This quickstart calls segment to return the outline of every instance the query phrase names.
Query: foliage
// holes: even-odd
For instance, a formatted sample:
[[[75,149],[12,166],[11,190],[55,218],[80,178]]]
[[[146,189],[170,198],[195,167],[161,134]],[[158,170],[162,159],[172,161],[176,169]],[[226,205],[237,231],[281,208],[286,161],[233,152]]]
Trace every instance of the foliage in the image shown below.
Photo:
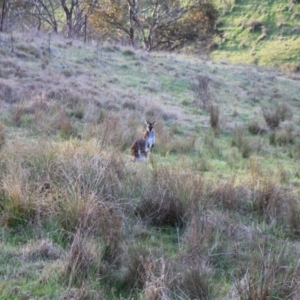
[[[201,44],[210,40],[215,33],[215,25],[217,18],[217,12],[214,7],[209,1],[189,2],[184,4],[179,1],[173,1],[165,0],[161,2],[155,1],[144,1],[138,2],[134,1],[128,1],[126,6],[124,2],[116,1],[110,1],[100,4],[91,18],[92,24],[104,35],[109,35],[113,39],[119,38],[120,40],[124,34],[132,46],[138,47],[142,44],[145,50],[166,50],[170,51],[193,45]]]

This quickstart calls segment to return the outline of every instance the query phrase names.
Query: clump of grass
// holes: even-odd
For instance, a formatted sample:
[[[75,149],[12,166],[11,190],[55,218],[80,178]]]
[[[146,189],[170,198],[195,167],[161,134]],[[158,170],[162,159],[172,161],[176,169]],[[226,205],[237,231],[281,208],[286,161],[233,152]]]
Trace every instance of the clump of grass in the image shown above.
[[[69,114],[70,117],[74,117],[79,120],[82,120],[84,116],[85,112],[85,110],[83,106],[79,105],[75,107]]]
[[[24,177],[25,175],[24,170],[17,168],[13,178],[5,177],[2,182],[1,199],[1,204],[0,208],[2,212],[1,221],[2,225],[10,227],[15,227],[21,225],[26,224],[34,219],[36,215],[36,205],[34,197],[30,195],[29,187]],[[13,167],[12,165],[9,167]]]
[[[58,122],[58,128],[60,132],[61,137],[64,139],[70,139],[71,137],[76,135],[76,129],[72,123],[72,121],[63,113],[59,115]]]
[[[191,88],[194,93],[195,99],[194,103],[198,106],[202,106],[203,109],[209,109],[211,100],[211,95],[209,87],[210,79],[209,77],[201,75],[191,82]]]
[[[3,79],[0,83],[0,95],[1,99],[6,102],[11,104],[20,102],[23,98],[23,92],[21,88],[13,81],[11,80],[7,80]]]
[[[32,119],[32,115],[34,114],[34,110],[33,109],[21,106],[19,106],[15,108],[12,115],[12,123],[17,126],[20,126],[26,124],[31,123]]]
[[[292,62],[294,63],[287,63],[280,66],[282,67],[280,67],[282,71],[290,73],[296,73],[300,72],[300,64],[296,62]]]
[[[253,198],[253,210],[259,215],[257,216],[263,217],[266,221],[270,223],[275,220],[280,220],[284,223],[286,223],[286,215],[290,214],[291,199],[283,189],[279,185],[274,182],[270,180],[266,180],[260,184],[261,188],[254,191]]]
[[[146,119],[151,120],[151,119],[154,120],[160,119],[166,121],[176,118],[173,114],[167,112],[161,107],[154,104],[153,105],[149,105],[146,109],[145,114]]]
[[[0,149],[5,145],[6,137],[5,128],[3,123],[1,121],[0,124]]]
[[[238,269],[240,273],[237,277],[235,283],[236,291],[239,299],[272,299],[274,298],[283,299],[291,297],[296,294],[299,287],[299,282],[298,280],[300,271],[298,263],[293,262],[294,258],[289,256],[290,254],[286,244],[269,246],[267,240],[264,241],[255,243],[248,259],[240,263],[244,266]]]
[[[133,245],[133,247],[129,247],[126,257],[123,258],[124,260],[125,271],[124,278],[121,278],[123,286],[128,291],[130,290],[143,289],[148,281],[149,281],[152,274],[153,264],[154,258],[150,251],[147,247],[140,245]]]
[[[17,50],[30,55],[34,56],[36,58],[41,58],[41,51],[37,48],[35,46],[26,44],[27,45],[23,44],[20,44],[16,46],[16,48]]]
[[[280,115],[279,115],[277,110],[273,111],[275,110],[267,109],[263,109],[263,116],[269,128],[273,130],[278,128],[280,124],[281,120],[281,119]]]
[[[281,121],[290,120],[292,119],[293,114],[289,106],[285,103],[281,103],[277,105],[276,109],[277,113],[279,116]]]
[[[126,49],[122,51],[122,54],[125,56],[135,56],[135,52],[133,50],[129,49]]]
[[[250,134],[255,135],[261,134],[265,133],[265,129],[260,126],[258,121],[253,119],[248,125],[248,130]]]
[[[160,82],[152,78],[149,81],[148,86],[147,84],[147,88],[150,92],[154,92],[157,93],[161,91],[161,86]]]
[[[188,297],[188,299],[214,299],[214,295],[215,293],[213,287],[214,286],[212,280],[211,275],[204,271],[203,270],[202,272],[200,267],[195,266],[191,268],[184,271],[182,275],[183,276],[182,283],[182,289],[184,292]]]
[[[94,290],[85,280],[81,285],[80,287],[69,287],[65,293],[63,293],[59,299],[69,299],[88,300],[105,298],[103,290]]]
[[[294,142],[294,134],[291,128],[286,128],[288,129],[283,129],[276,132],[272,132],[269,137],[269,140],[270,144],[275,146],[277,145],[282,146],[286,145],[291,144]]]
[[[170,289],[174,280],[170,264],[164,257],[161,257],[155,261],[154,267],[152,272],[152,276],[150,276],[150,280],[147,281],[144,288],[143,293],[145,300],[149,300],[170,299],[171,294]]]
[[[69,287],[73,285],[80,285],[87,280],[90,275],[100,272],[101,258],[101,251],[99,254],[99,249],[95,248],[92,242],[88,239],[86,235],[79,230],[74,234],[72,243],[69,250],[63,272],[63,277],[66,281]]]
[[[213,104],[211,104],[209,109],[210,113],[210,124],[215,133],[216,134],[219,130],[220,113],[219,108],[217,105]]]
[[[182,204],[178,198],[174,198],[169,195],[161,195],[164,199],[158,199],[159,195],[157,195],[156,199],[146,198],[140,202],[136,208],[136,214],[141,217],[141,218],[145,223],[150,225],[159,227],[160,226],[168,226],[175,227],[182,226],[183,221],[184,217],[184,210]]]
[[[137,106],[135,102],[128,100],[127,100],[123,103],[122,107],[125,109],[134,110],[136,110]]]
[[[56,260],[64,257],[64,253],[62,249],[57,245],[52,242],[51,240],[47,239],[44,239],[40,240],[36,240],[38,241],[33,240],[29,242],[23,247],[22,248],[22,253],[24,258],[33,261],[41,259],[44,260]]]
[[[294,145],[290,147],[289,146],[288,152],[289,150],[289,157],[295,159],[299,159],[300,157],[300,143],[298,140],[297,142],[295,141]]]
[[[290,202],[290,210],[289,219],[288,221],[292,230],[292,235],[299,236],[300,234],[300,206],[298,202],[295,198],[296,197],[291,197]]]
[[[213,212],[209,210],[202,211],[205,206],[200,204],[197,209],[194,208],[189,217],[189,220],[186,227],[186,231],[183,242],[186,248],[186,254],[191,261],[191,265],[195,267],[195,261],[200,262],[202,267],[206,269],[211,268],[225,269],[233,263],[233,258],[229,255],[225,254],[229,252],[228,235],[230,232],[227,218],[225,214]],[[208,203],[204,204],[208,206]]]
[[[201,191],[202,183],[201,178],[195,177],[189,174],[175,174],[171,171],[163,167],[162,168],[158,168],[153,171],[151,184],[149,184],[145,187],[143,199],[139,202],[136,208],[136,214],[146,223],[150,225],[157,226],[182,227],[185,223],[189,208],[189,204],[194,198],[199,196],[199,188]]]
[[[67,78],[69,78],[73,76],[73,75],[72,71],[68,69],[64,69],[64,71],[63,69],[61,73]]]
[[[251,153],[253,152],[253,148],[251,142],[251,141],[248,137],[244,135],[244,129],[241,127],[236,127],[234,130],[233,136],[232,138],[231,145],[238,148],[241,153],[243,158],[247,158],[250,157]]]
[[[250,32],[255,32],[260,31],[263,27],[263,23],[261,21],[253,20],[247,24],[247,26]]]
[[[102,123],[97,132],[98,136],[96,137],[101,137],[101,146],[102,148],[114,146],[118,150],[124,151],[129,148],[131,144],[136,137],[133,131],[129,129],[127,124],[125,129],[125,123],[131,123],[136,124],[136,116],[129,113],[122,119],[119,117],[119,113],[113,112],[108,113],[104,112],[101,116],[103,118]]]
[[[269,128],[273,130],[277,129],[282,121],[284,121],[288,118],[290,118],[292,117],[292,113],[291,111],[286,104],[282,103],[282,104],[276,106],[275,108],[263,109],[263,116]]]
[[[195,136],[190,136],[192,137],[178,138],[174,137],[169,139],[169,141],[164,145],[166,149],[165,151],[168,153],[185,154],[191,154],[195,152],[195,148],[196,138]]]
[[[228,182],[219,182],[213,189],[210,194],[210,197],[216,205],[216,206],[220,206],[224,209],[231,210],[237,210],[244,211],[246,208],[245,203],[239,199],[243,199],[245,196],[246,192],[244,192],[242,188],[238,186],[235,186],[235,180],[233,177],[232,179],[227,181]]]

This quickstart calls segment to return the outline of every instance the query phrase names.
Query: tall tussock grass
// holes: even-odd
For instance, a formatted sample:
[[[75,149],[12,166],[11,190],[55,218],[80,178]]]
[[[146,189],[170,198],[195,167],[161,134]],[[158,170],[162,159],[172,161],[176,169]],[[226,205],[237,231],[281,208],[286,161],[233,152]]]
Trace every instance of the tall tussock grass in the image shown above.
[[[53,141],[42,139],[38,142],[18,142],[8,141],[0,152],[2,167],[0,193],[0,207],[1,225],[15,229],[30,224],[46,232],[53,238],[55,234],[51,228],[55,228],[63,242],[57,241],[67,254],[58,258],[64,260],[59,274],[68,288],[82,288],[87,281],[97,278],[108,289],[114,286],[127,295],[141,294],[145,299],[167,299],[173,295],[180,295],[184,298],[214,299],[218,292],[214,285],[217,271],[221,270],[229,278],[228,272],[240,266],[235,257],[240,256],[251,257],[250,245],[261,235],[260,224],[283,232],[287,236],[295,238],[299,233],[299,202],[296,194],[290,193],[275,180],[262,180],[266,173],[257,159],[251,158],[248,163],[249,180],[243,182],[236,176],[211,181],[204,174],[185,169],[186,164],[180,163],[170,166],[127,163],[125,154],[117,151],[111,152],[111,145],[103,146],[101,140],[91,139],[82,141],[76,139]],[[159,249],[151,244],[158,244],[148,229],[163,234],[164,230],[172,231],[176,239],[172,251],[160,243]],[[235,294],[248,293],[240,283],[240,275],[235,275]],[[239,218],[248,218],[258,224],[254,228],[251,220],[240,226]],[[295,270],[287,281],[298,276]],[[276,247],[274,255],[278,253]]]
[[[243,261],[237,269],[235,284],[235,296],[239,299],[271,299],[275,298],[282,299],[297,299],[299,296],[299,274],[300,276],[299,262],[293,260],[290,255],[291,251],[283,241],[275,243],[266,239],[264,239],[254,244],[255,245],[247,262]]]

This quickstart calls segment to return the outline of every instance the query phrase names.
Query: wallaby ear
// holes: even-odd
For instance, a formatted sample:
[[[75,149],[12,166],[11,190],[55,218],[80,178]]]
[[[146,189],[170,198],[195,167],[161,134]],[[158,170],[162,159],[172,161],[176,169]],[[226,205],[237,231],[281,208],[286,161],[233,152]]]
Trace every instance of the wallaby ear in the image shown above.
[[[146,125],[149,125],[151,123],[149,121],[145,120]]]
[[[153,120],[152,125],[155,125],[156,121],[154,121]]]

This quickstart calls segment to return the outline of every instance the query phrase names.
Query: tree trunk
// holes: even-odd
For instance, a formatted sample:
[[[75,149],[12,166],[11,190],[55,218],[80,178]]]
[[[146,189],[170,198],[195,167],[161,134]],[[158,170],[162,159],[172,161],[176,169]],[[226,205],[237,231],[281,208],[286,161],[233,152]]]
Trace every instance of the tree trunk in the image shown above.
[[[133,46],[134,48],[134,26],[135,10],[135,0],[131,1],[129,0],[128,2],[129,12],[130,28],[129,32],[129,36],[132,48]]]
[[[71,38],[73,35],[73,24],[72,20],[73,10],[75,6],[76,4],[77,6],[77,2],[76,0],[72,0],[70,10],[68,7],[66,3],[66,0],[60,0],[62,6],[66,16],[66,23],[68,32],[67,34],[68,38]]]
[[[66,19],[68,31],[68,35],[67,33],[68,38],[70,38],[74,35],[73,34],[72,14],[68,13],[66,13]]]
[[[88,42],[87,41],[87,24],[88,18],[86,14],[85,18],[84,33],[84,43]]]

